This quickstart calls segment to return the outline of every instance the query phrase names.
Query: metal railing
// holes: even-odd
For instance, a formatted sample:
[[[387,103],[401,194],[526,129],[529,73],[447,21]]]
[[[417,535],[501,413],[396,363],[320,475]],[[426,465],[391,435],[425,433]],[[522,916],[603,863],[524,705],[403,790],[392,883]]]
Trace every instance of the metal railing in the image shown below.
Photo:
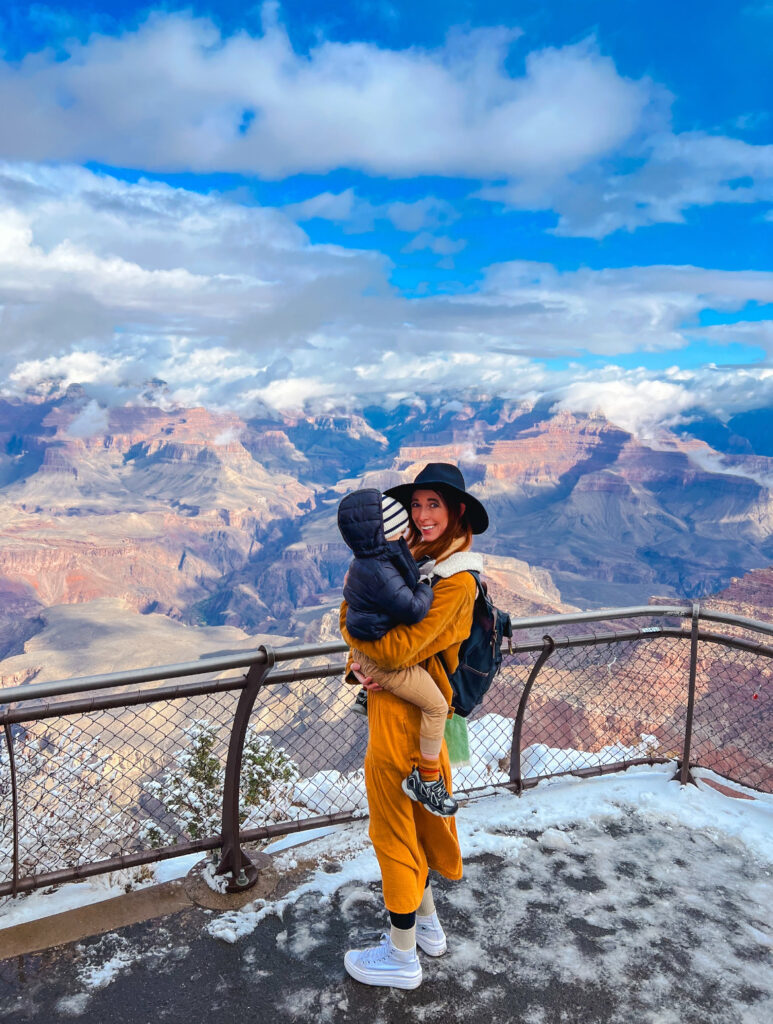
[[[258,873],[243,844],[367,814],[362,767],[367,737],[366,719],[351,713],[354,690],[341,683],[344,643],[237,653],[183,664],[0,689],[0,896],[14,895],[67,881],[144,865],[189,853],[220,850],[217,869],[233,891],[250,887]],[[647,606],[516,620],[514,641],[484,702],[468,720],[473,760],[454,774],[457,795],[502,785],[519,793],[545,778],[619,771],[633,765],[674,761],[682,784],[697,764],[752,789],[773,792],[772,719],[773,625],[693,605]],[[722,633],[702,628],[702,622],[722,624]],[[583,633],[589,623],[606,629]],[[644,616],[653,624],[635,625]]]

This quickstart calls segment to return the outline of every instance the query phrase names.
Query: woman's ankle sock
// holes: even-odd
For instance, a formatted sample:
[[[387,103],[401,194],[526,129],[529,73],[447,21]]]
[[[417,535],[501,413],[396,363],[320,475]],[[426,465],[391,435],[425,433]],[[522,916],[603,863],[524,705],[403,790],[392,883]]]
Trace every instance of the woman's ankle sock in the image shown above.
[[[429,782],[437,781],[440,776],[440,758],[427,758],[420,754],[419,765],[419,770],[422,781]]]
[[[430,885],[427,885],[423,894],[422,900],[416,912],[417,917],[430,917],[436,910],[432,890]]]
[[[415,933],[416,935],[416,929],[415,924],[407,929],[398,928],[390,924],[390,938],[393,945],[399,950],[407,952],[413,950],[416,944]]]

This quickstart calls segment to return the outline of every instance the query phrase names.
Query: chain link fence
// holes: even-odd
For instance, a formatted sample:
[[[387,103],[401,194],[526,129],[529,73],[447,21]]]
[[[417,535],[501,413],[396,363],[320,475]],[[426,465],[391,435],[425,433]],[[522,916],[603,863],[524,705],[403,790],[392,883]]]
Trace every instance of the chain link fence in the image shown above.
[[[365,812],[366,805],[363,764],[367,740],[367,718],[353,710],[357,688],[344,683],[338,678],[309,679],[302,682],[268,686],[263,690],[251,717],[251,726],[278,748],[283,749],[297,767],[298,777],[293,789],[291,802],[284,809],[287,820],[298,819],[312,814],[323,815],[339,812]]]
[[[524,714],[521,756],[523,778],[535,778],[558,774],[573,769],[592,768],[643,758],[680,758],[684,740],[688,685],[689,640],[663,636],[639,640],[557,648],[543,667],[536,682]]]
[[[228,745],[238,693],[220,692],[130,706],[84,710],[10,725],[16,788],[16,837],[19,876],[37,876],[118,858],[171,843],[213,834],[219,829],[223,795],[222,771],[210,772],[202,784],[191,775],[191,725],[205,722],[212,738],[212,757],[219,767]],[[6,742],[0,756],[0,883],[10,880],[14,835],[11,766]],[[164,803],[175,778],[186,780],[189,802],[199,801],[195,821],[186,820],[180,805],[178,815]]]
[[[108,693],[66,701],[61,694],[45,705],[22,700],[26,687],[2,711],[4,739],[0,738],[0,895],[222,845],[226,769],[246,680],[240,677]],[[524,638],[509,655],[482,705],[469,717],[470,763],[453,772],[457,795],[522,780],[524,784],[570,772],[589,773],[640,763],[683,759],[688,725],[691,640],[689,629],[652,627],[592,635],[557,623],[551,635],[554,646],[527,688],[544,645]],[[346,820],[366,813],[363,762],[367,740],[367,719],[353,711],[356,689],[341,682],[341,664],[323,661],[342,645],[303,649],[304,656],[270,672],[249,708],[237,776],[239,841],[272,836],[325,821]],[[748,629],[725,639],[704,635],[698,643],[690,761],[746,786],[773,793],[771,675],[773,650],[756,640],[750,646]]]
[[[726,648],[718,643],[701,643],[697,666],[695,714],[690,761],[728,778],[766,792],[773,792],[773,660],[751,651]]]

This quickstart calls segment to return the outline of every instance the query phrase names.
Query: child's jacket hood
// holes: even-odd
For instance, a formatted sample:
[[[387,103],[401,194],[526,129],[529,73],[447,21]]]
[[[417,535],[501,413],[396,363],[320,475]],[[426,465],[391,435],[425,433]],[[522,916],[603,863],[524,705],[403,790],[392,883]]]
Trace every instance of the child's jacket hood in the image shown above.
[[[382,510],[382,496],[380,491],[374,488],[366,488],[348,494],[341,501],[338,508],[338,526],[344,540],[356,556],[369,557],[383,553],[387,548],[387,542],[384,534]]]
[[[427,614],[433,598],[431,587],[419,583],[419,571],[404,539],[387,541],[384,534],[381,497],[381,492],[375,489],[362,489],[346,496],[339,505],[338,524],[343,538],[355,556],[348,570],[344,587],[344,595],[348,603],[347,624],[350,633],[357,639],[375,640],[399,623],[416,624]]]

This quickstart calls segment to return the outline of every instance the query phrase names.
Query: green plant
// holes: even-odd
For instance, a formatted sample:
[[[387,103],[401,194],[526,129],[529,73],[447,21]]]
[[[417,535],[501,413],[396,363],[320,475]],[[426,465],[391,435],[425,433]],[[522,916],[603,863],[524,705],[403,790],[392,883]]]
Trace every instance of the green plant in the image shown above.
[[[175,765],[160,778],[149,783],[148,791],[157,798],[174,817],[179,829],[193,839],[203,838],[219,831],[221,812],[223,770],[220,760],[213,752],[219,730],[218,726],[205,720],[196,720],[184,730],[188,743],[179,753]],[[144,828],[151,846],[158,847],[170,841],[167,832],[152,822]]]
[[[174,834],[157,821],[146,821],[141,830],[141,839],[154,849],[175,842],[181,833],[195,840],[217,834],[221,827],[224,766],[215,752],[220,727],[205,720],[195,720],[184,731],[188,744],[178,752],[173,766],[158,779],[148,783],[147,790],[162,803],[174,820]],[[300,775],[297,766],[282,748],[275,747],[270,739],[250,730],[245,740],[242,763],[239,817],[241,823],[248,819],[265,821],[280,813],[280,807],[288,802],[291,787]]]
[[[281,747],[274,747],[271,740],[251,731],[245,742],[242,772],[242,803],[249,807],[257,806],[268,800],[277,785],[294,783],[300,777],[297,766]]]

